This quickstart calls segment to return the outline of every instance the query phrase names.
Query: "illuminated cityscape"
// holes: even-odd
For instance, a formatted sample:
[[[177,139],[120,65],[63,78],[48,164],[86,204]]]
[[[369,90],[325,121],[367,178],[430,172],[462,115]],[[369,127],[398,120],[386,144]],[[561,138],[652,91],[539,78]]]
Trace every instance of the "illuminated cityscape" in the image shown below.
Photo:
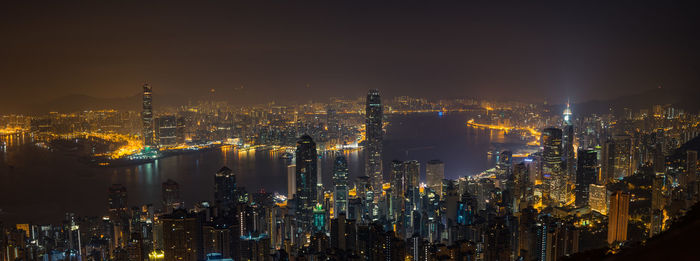
[[[496,6],[476,4],[401,6],[376,3],[360,10],[333,2],[321,7],[306,3],[273,10],[260,6],[228,3],[157,6],[118,7],[100,3],[92,6],[41,7],[38,14],[51,15],[52,19],[26,15],[30,23],[12,24],[7,45],[9,62],[0,62],[0,85],[7,88],[0,103],[0,261],[31,260],[258,260],[461,260],[468,261],[645,260],[692,260],[694,239],[700,231],[700,163],[700,95],[696,72],[685,73],[698,63],[681,57],[697,57],[697,35],[680,30],[695,18],[696,9],[659,4],[631,10],[613,5],[615,16],[599,10],[599,6],[569,4]],[[32,44],[17,44],[28,29],[55,40],[32,38]],[[76,29],[90,44],[81,44],[58,34],[74,35]],[[627,22],[662,17],[655,26]],[[44,71],[28,64],[45,62],[52,69]],[[117,25],[102,16],[130,20]],[[638,66],[637,55],[653,61]],[[13,6],[9,9],[27,11],[37,7]],[[13,13],[10,20],[25,21]],[[584,38],[571,32],[593,35]]]

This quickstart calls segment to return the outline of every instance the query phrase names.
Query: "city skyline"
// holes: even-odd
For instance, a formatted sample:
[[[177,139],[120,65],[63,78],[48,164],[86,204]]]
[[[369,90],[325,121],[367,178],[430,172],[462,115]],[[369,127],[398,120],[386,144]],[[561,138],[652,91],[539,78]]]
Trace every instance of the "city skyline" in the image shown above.
[[[686,260],[694,256],[693,240],[700,232],[700,87],[700,47],[698,3],[681,1],[591,2],[337,2],[268,3],[258,2],[108,2],[68,3],[9,3],[0,12],[0,76],[0,175],[0,261],[38,260],[139,261],[236,261],[379,260],[440,261]]]

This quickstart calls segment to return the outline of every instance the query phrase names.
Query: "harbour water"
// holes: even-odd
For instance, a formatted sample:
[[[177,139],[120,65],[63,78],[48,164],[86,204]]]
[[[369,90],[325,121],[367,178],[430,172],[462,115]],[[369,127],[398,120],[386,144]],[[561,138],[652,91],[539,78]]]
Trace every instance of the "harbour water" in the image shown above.
[[[223,149],[165,157],[151,163],[113,168],[97,167],[80,162],[73,156],[51,151],[34,145],[29,135],[0,137],[7,144],[0,154],[0,220],[8,223],[27,222],[38,223],[57,222],[68,212],[84,215],[101,216],[107,212],[107,190],[110,184],[121,183],[127,188],[129,205],[136,206],[150,203],[160,207],[162,182],[171,179],[179,183],[181,197],[188,208],[195,203],[213,198],[214,173],[223,166],[227,166],[235,172],[239,186],[243,186],[250,192],[261,190],[286,194],[286,161],[280,157],[282,152]],[[473,175],[491,166],[493,162],[487,155],[488,151],[500,148],[515,149],[524,143],[499,131],[471,128],[464,123],[474,116],[467,113],[439,114],[424,114],[394,115],[386,116],[389,123],[385,133],[383,159],[386,179],[392,160],[417,160],[424,164],[431,159],[441,159],[445,164],[445,176],[452,179],[467,175]],[[348,160],[351,180],[364,172],[363,150],[344,152]],[[323,182],[327,188],[332,185],[331,174],[333,160],[338,152],[322,153]],[[426,171],[423,164],[421,172]]]

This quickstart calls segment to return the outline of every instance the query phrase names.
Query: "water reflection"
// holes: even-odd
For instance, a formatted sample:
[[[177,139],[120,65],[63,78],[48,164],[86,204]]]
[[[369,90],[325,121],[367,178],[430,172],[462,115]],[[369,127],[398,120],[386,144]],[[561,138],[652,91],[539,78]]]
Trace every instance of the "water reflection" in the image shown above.
[[[75,212],[80,215],[103,215],[107,208],[107,188],[114,183],[121,183],[127,187],[129,205],[139,205],[149,203],[160,206],[161,183],[171,178],[180,184],[181,196],[187,206],[192,206],[195,202],[213,199],[213,175],[221,166],[226,165],[236,173],[239,184],[251,192],[263,189],[269,192],[286,193],[286,161],[280,158],[282,151],[259,150],[241,150],[227,147],[220,150],[186,154],[159,159],[153,163],[117,168],[99,168],[88,166],[69,156],[32,146],[30,135],[0,137],[8,146],[2,154],[0,165],[0,206],[4,213],[2,218],[7,222],[56,222],[67,212]],[[391,160],[418,160],[423,164],[432,159],[440,159],[445,162],[446,176],[452,178],[476,173],[490,166],[486,151],[490,151],[492,142],[502,143],[509,141],[504,133],[470,128],[465,125],[466,121],[473,116],[466,114],[446,114],[439,118],[436,114],[419,114],[415,115],[391,115],[384,144],[384,169],[389,171]],[[322,153],[321,165],[324,183],[330,188],[332,180],[332,166],[335,157],[341,153],[347,158],[351,181],[364,172],[364,153],[361,149],[347,151]],[[385,176],[389,178],[389,173],[385,170]]]

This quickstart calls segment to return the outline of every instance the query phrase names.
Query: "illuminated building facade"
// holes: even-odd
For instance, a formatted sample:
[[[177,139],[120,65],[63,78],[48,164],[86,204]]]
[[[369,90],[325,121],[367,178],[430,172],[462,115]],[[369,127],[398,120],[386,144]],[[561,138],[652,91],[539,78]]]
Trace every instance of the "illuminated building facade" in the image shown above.
[[[383,146],[383,110],[379,91],[373,89],[368,92],[366,100],[366,122],[365,124],[366,138],[365,142],[366,154],[365,168],[366,174],[371,180],[371,184],[375,194],[381,194],[383,179],[382,162],[382,158],[381,158]]]
[[[316,188],[317,182],[317,167],[318,157],[316,148],[316,144],[309,135],[304,135],[297,141],[296,156],[296,193],[294,197],[297,203],[297,219],[302,223],[302,227],[307,227],[311,225],[312,220],[313,208],[317,202]]]
[[[144,145],[149,146],[155,146],[154,137],[153,121],[152,94],[152,87],[148,84],[144,84],[143,87],[142,113],[142,136],[144,141]]]
[[[595,211],[604,215],[608,213],[607,193],[607,189],[604,185],[590,184],[589,187],[589,195],[588,200],[592,211]]]
[[[608,213],[608,244],[612,244],[615,242],[623,242],[627,240],[627,233],[629,217],[629,210],[630,194],[620,191],[614,191],[610,197],[610,209]]]
[[[333,170],[334,196],[334,203],[335,205],[333,210],[335,218],[342,213],[347,213],[348,201],[348,177],[349,173],[347,163],[347,161],[344,156],[340,155],[335,159]]]
[[[549,196],[553,204],[558,205],[562,205],[568,201],[566,187],[567,179],[562,170],[562,130],[557,128],[547,128],[542,131],[543,157],[543,176],[546,186],[545,197]]]
[[[162,196],[163,208],[167,211],[181,207],[181,203],[179,185],[178,183],[170,179],[169,178],[166,182],[162,183]]]
[[[613,137],[612,152],[613,152],[612,156],[613,160],[612,176],[609,178],[616,179],[620,179],[632,175],[633,171],[632,166],[632,157],[631,152],[632,148],[630,136],[624,135],[617,135]]]
[[[290,200],[294,198],[294,194],[296,193],[296,164],[292,164],[287,166],[287,199]]]
[[[202,243],[201,224],[199,218],[196,214],[190,214],[185,210],[179,209],[170,214],[164,215],[159,218],[163,226],[164,260],[169,261],[186,260],[191,261],[200,260],[204,257]]]
[[[578,149],[578,159],[576,173],[576,178],[575,203],[576,207],[582,207],[588,205],[589,197],[589,186],[596,183],[597,175],[597,157],[598,153],[594,150],[588,150]]]
[[[217,171],[215,175],[214,190],[214,195],[215,203],[223,209],[227,209],[232,207],[237,200],[237,189],[236,176],[230,168],[224,166]]]
[[[438,195],[442,198],[443,196],[443,182],[442,182],[445,177],[444,170],[444,163],[439,160],[429,160],[426,165],[426,176],[427,186],[431,189]]]
[[[172,115],[167,115],[156,118],[156,137],[158,145],[162,147],[172,146],[177,144],[177,126],[176,117]]]

